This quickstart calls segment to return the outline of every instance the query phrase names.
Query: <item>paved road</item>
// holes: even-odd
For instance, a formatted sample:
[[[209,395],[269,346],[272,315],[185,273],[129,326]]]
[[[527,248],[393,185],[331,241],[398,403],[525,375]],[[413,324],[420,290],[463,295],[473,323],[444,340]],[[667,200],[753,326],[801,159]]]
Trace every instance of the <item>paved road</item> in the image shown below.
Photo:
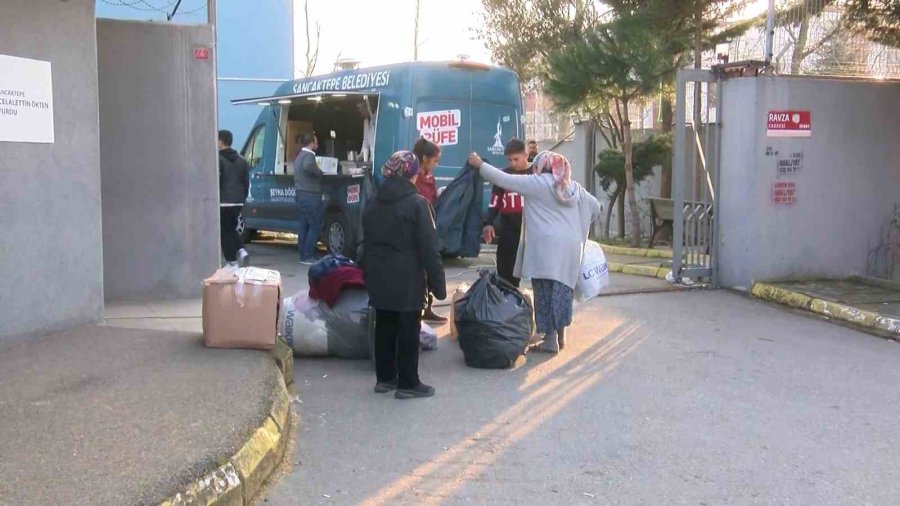
[[[293,470],[270,491],[267,504],[726,504],[897,504],[900,500],[900,482],[895,478],[900,452],[897,436],[900,345],[723,292],[696,291],[607,297],[579,306],[572,347],[556,358],[530,354],[526,365],[507,372],[466,369],[456,343],[442,339],[440,349],[422,356],[422,378],[438,387],[435,399],[405,402],[371,392],[374,376],[368,361],[299,360],[294,367],[302,423]]]

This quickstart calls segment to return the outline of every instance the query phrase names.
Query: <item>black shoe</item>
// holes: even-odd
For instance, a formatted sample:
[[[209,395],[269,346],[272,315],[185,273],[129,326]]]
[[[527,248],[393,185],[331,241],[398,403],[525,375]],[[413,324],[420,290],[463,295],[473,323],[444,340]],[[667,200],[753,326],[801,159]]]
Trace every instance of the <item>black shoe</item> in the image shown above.
[[[392,381],[382,382],[377,382],[374,388],[374,393],[387,393],[396,390],[398,387],[398,383],[397,379]]]
[[[433,387],[420,383],[417,387],[398,389],[395,394],[395,399],[407,399],[426,398],[434,396],[435,390]]]
[[[430,308],[425,310],[422,320],[437,323],[446,323],[448,320],[448,318],[438,315]]]

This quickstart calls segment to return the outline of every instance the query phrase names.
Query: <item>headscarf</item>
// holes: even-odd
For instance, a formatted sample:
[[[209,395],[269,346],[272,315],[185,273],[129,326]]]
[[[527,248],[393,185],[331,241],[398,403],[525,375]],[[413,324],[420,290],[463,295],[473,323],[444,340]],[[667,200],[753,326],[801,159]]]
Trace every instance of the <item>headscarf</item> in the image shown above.
[[[398,151],[392,155],[382,168],[382,173],[385,178],[391,178],[399,176],[409,180],[419,172],[419,162],[417,157],[412,151]]]
[[[571,166],[568,160],[561,154],[551,151],[543,151],[536,156],[533,163],[532,168],[533,173],[538,175],[547,172],[552,175],[554,182],[554,190],[560,200],[565,201],[570,197],[567,194],[571,179]]]

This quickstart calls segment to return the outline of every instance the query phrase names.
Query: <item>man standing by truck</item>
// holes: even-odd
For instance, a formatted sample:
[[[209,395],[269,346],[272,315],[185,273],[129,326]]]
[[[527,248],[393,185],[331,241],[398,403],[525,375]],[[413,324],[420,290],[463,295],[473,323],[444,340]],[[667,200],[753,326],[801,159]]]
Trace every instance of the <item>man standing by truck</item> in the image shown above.
[[[229,264],[238,264],[243,267],[249,263],[249,253],[244,249],[240,236],[237,231],[238,222],[249,188],[249,166],[236,150],[232,149],[233,135],[229,130],[219,130],[218,135],[219,160],[220,220],[220,238],[223,255]]]
[[[323,171],[318,167],[315,151],[318,147],[317,138],[313,132],[297,135],[297,141],[301,149],[293,164],[294,177],[296,193],[296,202],[298,210],[298,248],[300,256],[300,262],[305,265],[312,265],[316,260],[315,252],[323,224],[324,216],[324,197],[322,187]]]
[[[498,275],[518,288],[521,280],[513,275],[519,243],[522,223],[523,197],[517,193],[493,186],[489,207],[488,215],[484,223],[483,234],[484,241],[489,244],[494,241],[496,234],[494,223],[499,215],[500,218],[500,230],[496,256]],[[511,174],[526,174],[529,167],[529,161],[525,143],[518,139],[511,139],[505,146],[504,153],[509,164],[505,171]]]
[[[527,143],[527,160],[530,164],[533,162],[538,153],[538,145],[536,140],[530,139]]]

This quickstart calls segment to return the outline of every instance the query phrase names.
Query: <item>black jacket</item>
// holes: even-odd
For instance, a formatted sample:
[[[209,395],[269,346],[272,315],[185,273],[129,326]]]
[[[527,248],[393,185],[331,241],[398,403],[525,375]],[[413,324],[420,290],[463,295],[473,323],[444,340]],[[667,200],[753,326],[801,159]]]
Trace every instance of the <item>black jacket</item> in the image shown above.
[[[219,177],[220,203],[225,204],[243,204],[248,194],[249,188],[249,167],[246,161],[238,152],[231,148],[227,148],[219,151]]]
[[[445,189],[435,204],[436,225],[440,244],[440,251],[444,256],[478,257],[481,245],[483,182],[479,172],[466,163],[455,178]]]
[[[378,186],[376,197],[367,203],[363,219],[363,238],[362,262],[365,272],[365,279],[371,306],[381,310],[403,312],[421,311],[425,306],[428,291],[441,300],[446,298],[445,275],[438,250],[435,228],[430,205],[424,197],[418,195],[416,187],[406,179],[389,178]]]

